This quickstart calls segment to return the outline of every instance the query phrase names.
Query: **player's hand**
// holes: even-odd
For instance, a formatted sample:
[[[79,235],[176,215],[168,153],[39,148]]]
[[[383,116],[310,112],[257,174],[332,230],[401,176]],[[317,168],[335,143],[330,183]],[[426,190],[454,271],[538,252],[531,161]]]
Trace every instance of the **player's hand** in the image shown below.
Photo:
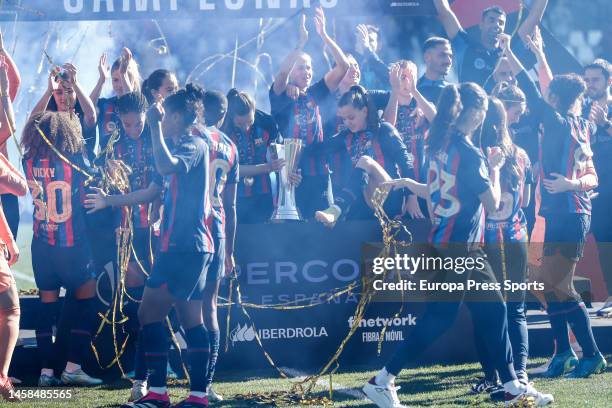
[[[130,49],[126,47],[125,46],[122,50],[120,58],[120,63],[119,67],[121,74],[125,75],[127,71],[129,65],[133,57],[133,56]]]
[[[301,169],[298,169],[297,172],[296,172],[289,174],[289,181],[290,185],[297,187],[302,181]]]
[[[402,214],[408,214],[411,218],[416,219],[424,219],[425,217],[422,212],[420,208],[417,196],[414,193],[406,198],[403,204],[402,210]]]
[[[302,13],[299,29],[299,36],[298,47],[299,49],[303,49],[307,42],[309,37],[309,35],[308,31],[306,27],[306,15]]]
[[[62,65],[62,69],[67,73],[68,79],[69,82],[74,85],[77,81],[77,67],[70,63],[66,63]]]
[[[161,123],[164,117],[165,113],[163,106],[160,102],[156,102],[150,106],[147,112],[147,121],[151,127],[151,125],[156,125],[157,123]]]
[[[509,54],[510,50],[511,38],[511,36],[505,33],[501,33],[499,36],[499,43],[501,48],[504,52],[505,54]]]
[[[369,35],[367,27],[365,24],[360,24],[356,26],[355,36],[356,35],[357,44],[363,48],[365,50],[370,48]]]
[[[392,64],[389,73],[389,80],[391,88],[394,91],[399,92],[399,91],[401,87],[401,67],[397,64]]]
[[[290,83],[288,84],[287,85],[286,90],[285,90],[288,97],[294,100],[298,99],[300,95],[300,91],[298,87]]]
[[[325,41],[328,37],[328,35],[326,31],[326,18],[323,10],[320,6],[315,9],[314,21],[316,30],[320,37]]]
[[[225,266],[224,277],[228,277],[232,276],[232,274],[236,266],[235,261],[233,254],[226,254],[225,261]]]
[[[554,178],[548,178],[543,180],[543,184],[545,188],[549,193],[554,194],[560,193],[572,190],[574,186],[571,180],[560,174],[556,173],[549,174]]]
[[[600,105],[600,104],[596,102],[592,104],[589,119],[593,122],[598,126],[602,126],[606,124],[608,115],[608,107]]]
[[[107,199],[107,195],[104,191],[99,188],[95,187],[90,187],[95,193],[90,193],[86,195],[84,202],[84,206],[88,209],[87,214],[90,214],[103,209],[107,207],[108,205]]]
[[[489,166],[491,170],[499,170],[503,166],[505,162],[505,158],[500,148],[498,147],[488,147],[487,150],[487,155]]]
[[[285,166],[286,162],[284,159],[274,159],[268,163],[269,171],[270,172],[277,172],[279,171]]]
[[[544,56],[544,45],[540,30],[537,25],[534,29],[532,36],[526,36],[525,40],[527,46],[534,55],[540,59]]]
[[[7,261],[9,265],[10,266],[14,265],[18,260],[20,254],[18,246],[14,239],[11,239],[9,243],[7,243],[6,248],[6,249],[8,253]]]
[[[101,80],[105,82],[110,76],[110,67],[108,66],[107,59],[107,54],[103,53],[100,58],[98,66],[99,77],[100,79]]]

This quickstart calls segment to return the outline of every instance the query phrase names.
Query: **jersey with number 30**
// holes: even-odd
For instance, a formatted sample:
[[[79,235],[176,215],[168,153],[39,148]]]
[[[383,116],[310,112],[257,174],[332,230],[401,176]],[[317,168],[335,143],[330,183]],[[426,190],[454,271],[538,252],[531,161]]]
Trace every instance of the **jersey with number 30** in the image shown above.
[[[490,188],[490,183],[487,166],[482,152],[471,143],[465,135],[455,132],[451,137],[450,142],[438,152],[427,158],[427,182],[432,205],[432,228],[430,234],[430,242],[434,245],[442,245],[450,243],[479,244],[484,243],[484,209],[478,196]]]
[[[70,165],[58,158],[51,159],[47,158],[37,159],[31,158],[23,161],[23,165],[34,206],[33,219],[33,230],[35,239],[41,240],[49,245],[63,247],[72,247],[82,242],[85,235],[84,212],[82,204],[84,176]],[[68,160],[84,170],[85,167],[82,156],[75,153],[75,155],[67,155]]]

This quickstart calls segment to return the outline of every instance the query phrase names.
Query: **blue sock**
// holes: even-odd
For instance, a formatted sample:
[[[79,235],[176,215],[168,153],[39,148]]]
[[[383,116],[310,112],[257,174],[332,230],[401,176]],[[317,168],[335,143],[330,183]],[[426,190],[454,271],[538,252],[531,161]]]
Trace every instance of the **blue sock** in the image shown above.
[[[566,312],[561,302],[556,301],[547,303],[547,310],[554,338],[556,341],[556,354],[560,354],[570,350],[569,334],[568,333]]]
[[[147,369],[144,351],[144,341],[142,333],[141,329],[136,340],[134,368],[134,379],[136,380],[143,381],[147,379]]]
[[[206,388],[208,388],[212,383],[219,351],[220,341],[220,334],[219,330],[209,330],[208,334],[210,346],[210,353],[208,365],[208,370],[206,376]]]
[[[201,392],[206,392],[206,372],[202,369],[208,366],[209,360],[209,342],[207,330],[203,325],[199,325],[185,331],[185,338],[187,345],[187,358],[189,365],[189,372],[191,384],[190,391]]]
[[[574,300],[569,302],[573,306],[569,307],[567,313],[566,311],[567,320],[570,325],[575,336],[582,349],[584,357],[593,357],[599,350],[595,340],[593,334],[587,310],[584,303]]]
[[[155,322],[143,326],[140,335],[142,341],[144,358],[149,374],[148,383],[150,387],[166,387],[167,383],[167,369],[169,345],[168,341],[167,330],[162,322]]]
[[[57,324],[57,319],[59,311],[59,305],[57,301],[56,302],[46,303],[40,302],[37,317],[35,334],[36,336],[38,356],[42,368],[53,368],[53,357],[54,353],[53,348],[53,341],[52,337],[53,333],[53,326]]]
[[[67,316],[73,322],[70,334],[71,334],[69,351],[68,356],[68,361],[81,365],[84,361],[89,353],[92,334],[94,327],[95,318],[96,314],[95,309],[96,298],[88,299],[66,299],[68,306],[66,310]]]

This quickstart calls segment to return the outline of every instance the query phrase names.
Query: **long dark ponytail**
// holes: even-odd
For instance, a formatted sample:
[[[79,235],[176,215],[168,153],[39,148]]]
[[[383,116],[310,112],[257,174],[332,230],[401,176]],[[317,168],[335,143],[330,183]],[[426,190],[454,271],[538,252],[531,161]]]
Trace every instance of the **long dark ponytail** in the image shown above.
[[[505,162],[501,170],[501,180],[509,185],[514,192],[518,188],[521,174],[517,159],[518,153],[518,149],[513,143],[509,133],[506,112],[504,105],[497,97],[489,97],[488,107],[485,119],[482,126],[481,141],[483,150],[489,147],[499,147],[505,159]]]
[[[361,109],[368,108],[367,121],[367,125],[368,129],[376,131],[380,128],[381,122],[378,115],[378,111],[372,99],[365,88],[359,85],[354,85],[347,92],[342,95],[338,103],[338,107],[351,106],[356,109],[363,110]]]
[[[443,149],[449,140],[453,129],[458,122],[466,117],[463,115],[475,114],[474,110],[482,110],[486,109],[487,103],[487,96],[484,90],[480,86],[474,83],[468,82],[457,85],[453,84],[448,85],[443,89],[438,101],[437,108],[437,113],[432,123],[428,138],[428,152],[433,155]]]
[[[233,87],[227,94],[227,111],[221,130],[227,134],[233,133],[234,127],[234,119],[238,116],[243,116],[255,111],[256,107],[254,99],[246,92],[242,92]]]

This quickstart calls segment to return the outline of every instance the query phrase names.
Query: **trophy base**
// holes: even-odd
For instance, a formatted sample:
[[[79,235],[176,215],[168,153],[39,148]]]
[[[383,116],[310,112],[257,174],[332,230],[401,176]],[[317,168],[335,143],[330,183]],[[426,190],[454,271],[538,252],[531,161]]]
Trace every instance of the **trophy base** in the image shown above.
[[[271,217],[270,221],[274,223],[279,223],[289,221],[304,221],[297,210],[276,209]]]

